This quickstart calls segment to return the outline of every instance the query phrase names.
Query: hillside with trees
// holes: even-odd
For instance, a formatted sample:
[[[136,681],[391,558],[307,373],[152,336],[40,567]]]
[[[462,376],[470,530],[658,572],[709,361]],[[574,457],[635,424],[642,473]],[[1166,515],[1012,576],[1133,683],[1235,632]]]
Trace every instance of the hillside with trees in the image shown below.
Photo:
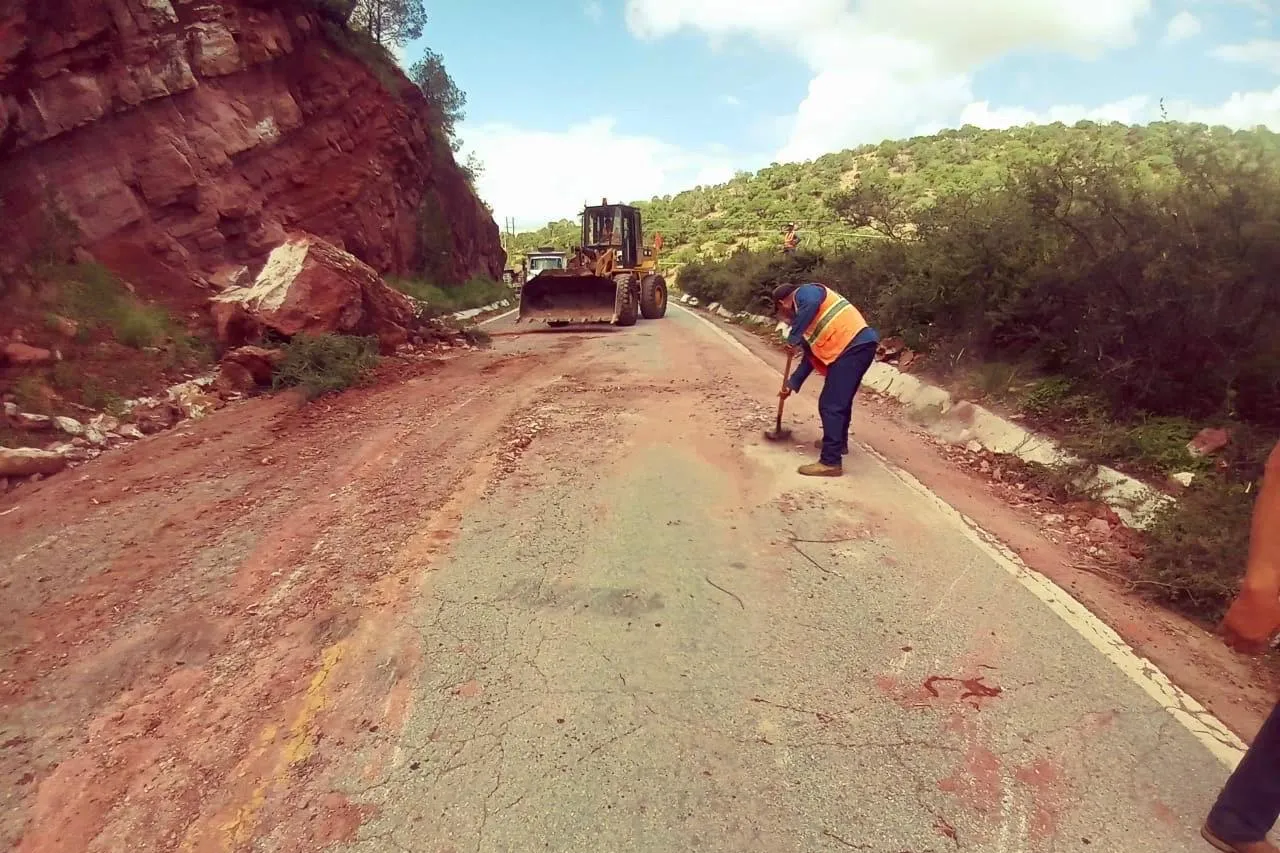
[[[723,258],[739,249],[781,249],[782,232],[790,221],[798,225],[804,250],[815,251],[843,247],[880,236],[874,229],[862,228],[840,215],[831,202],[854,188],[871,185],[892,198],[896,207],[911,212],[927,209],[941,196],[1002,186],[1012,170],[1033,164],[1054,162],[1063,155],[1085,153],[1103,159],[1121,158],[1132,165],[1137,179],[1151,181],[1174,172],[1174,138],[1196,137],[1215,149],[1245,151],[1280,151],[1280,136],[1264,130],[1242,132],[1173,123],[1158,123],[1143,127],[1082,122],[1072,126],[1057,124],[996,131],[967,126],[957,130],[832,153],[804,163],[774,164],[755,173],[741,173],[725,184],[695,188],[677,194],[634,201],[644,212],[647,233],[662,232],[667,261],[677,265],[701,258]],[[577,219],[564,219],[516,236],[508,250],[519,253],[539,245],[571,246],[578,238]]]

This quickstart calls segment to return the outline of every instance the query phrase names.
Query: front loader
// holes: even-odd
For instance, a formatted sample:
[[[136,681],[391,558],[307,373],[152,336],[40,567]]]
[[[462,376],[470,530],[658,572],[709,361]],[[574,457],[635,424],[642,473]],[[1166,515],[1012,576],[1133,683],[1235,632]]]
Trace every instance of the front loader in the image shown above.
[[[667,306],[666,280],[657,272],[657,257],[662,245],[661,235],[656,236],[652,247],[644,247],[640,210],[627,205],[609,204],[606,198],[600,206],[587,206],[582,213],[582,244],[575,248],[564,269],[543,269],[525,283],[521,292],[519,320],[541,321],[556,325],[588,323],[610,323],[620,326],[635,325],[638,315],[650,320],[664,317]]]

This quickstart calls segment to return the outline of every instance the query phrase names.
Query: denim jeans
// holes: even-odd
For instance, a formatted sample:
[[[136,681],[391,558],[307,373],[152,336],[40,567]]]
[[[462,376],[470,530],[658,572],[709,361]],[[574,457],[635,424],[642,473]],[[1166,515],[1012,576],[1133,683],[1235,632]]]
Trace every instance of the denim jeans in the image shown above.
[[[1229,778],[1208,817],[1208,826],[1221,840],[1234,844],[1264,841],[1280,815],[1280,704],[1276,704],[1237,768]]]
[[[847,448],[854,397],[867,371],[874,360],[878,344],[873,341],[849,348],[828,366],[823,388],[818,400],[818,409],[823,427],[823,435],[820,461],[826,465],[840,466],[842,449]]]

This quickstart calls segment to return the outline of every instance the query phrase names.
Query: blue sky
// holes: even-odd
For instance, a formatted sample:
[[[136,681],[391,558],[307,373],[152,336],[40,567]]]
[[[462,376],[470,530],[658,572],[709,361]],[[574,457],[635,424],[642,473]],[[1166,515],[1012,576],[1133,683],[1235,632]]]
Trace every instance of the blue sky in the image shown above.
[[[461,137],[486,165],[479,187],[500,222],[511,216],[523,227],[572,214],[588,197],[645,198],[727,178],[736,171],[969,122],[995,128],[1036,121],[1088,118],[1143,122],[1156,118],[1161,97],[1173,117],[1240,126],[1266,124],[1280,130],[1280,37],[1274,0],[786,0],[470,0],[465,4],[428,1],[429,22],[423,41],[439,53],[469,100]],[[421,48],[410,44],[405,61],[411,63]]]

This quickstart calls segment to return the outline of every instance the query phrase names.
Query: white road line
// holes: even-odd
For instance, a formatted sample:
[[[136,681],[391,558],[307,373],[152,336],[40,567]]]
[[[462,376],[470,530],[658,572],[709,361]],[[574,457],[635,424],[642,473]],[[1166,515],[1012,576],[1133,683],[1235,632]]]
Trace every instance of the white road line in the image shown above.
[[[1064,622],[1100,652],[1181,724],[1228,768],[1235,768],[1244,753],[1245,744],[1206,708],[1175,684],[1153,663],[1137,654],[1118,633],[1052,580],[1031,568],[994,536],[957,510],[908,472],[900,468],[865,443],[858,442],[866,451],[907,486],[927,499],[973,543],[1040,600]],[[767,362],[708,319],[685,308],[690,314],[768,367]]]

